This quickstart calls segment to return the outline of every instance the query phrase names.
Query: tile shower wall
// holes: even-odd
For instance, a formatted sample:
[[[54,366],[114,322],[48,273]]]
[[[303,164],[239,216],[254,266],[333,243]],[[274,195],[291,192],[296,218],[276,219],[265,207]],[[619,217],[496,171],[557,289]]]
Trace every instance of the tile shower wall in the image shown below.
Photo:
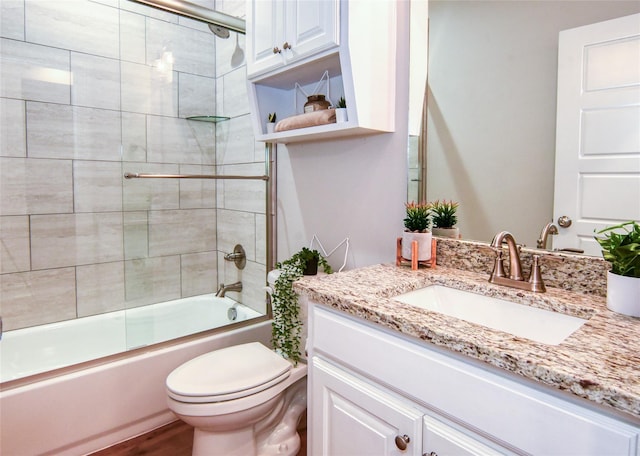
[[[264,312],[265,234],[265,183],[249,181],[123,180],[123,172],[164,173],[239,173],[263,174],[264,150],[254,141],[248,117],[244,63],[235,69],[229,64],[236,46],[235,33],[227,41],[215,37],[204,24],[125,0],[1,0],[0,7],[0,299],[5,331],[215,291],[218,282],[244,281],[246,291],[239,298]],[[194,3],[244,17],[244,1],[199,0]],[[247,249],[248,267],[240,272],[222,258],[239,242]],[[188,115],[230,115],[230,121],[217,124],[184,120]],[[244,50],[244,36],[237,43]]]

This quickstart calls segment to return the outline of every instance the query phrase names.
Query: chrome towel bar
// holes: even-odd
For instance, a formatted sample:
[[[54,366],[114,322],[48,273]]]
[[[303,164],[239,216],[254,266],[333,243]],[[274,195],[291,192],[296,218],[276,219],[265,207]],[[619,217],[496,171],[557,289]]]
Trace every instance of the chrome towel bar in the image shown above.
[[[262,180],[266,181],[269,180],[269,176],[264,175],[256,176],[226,175],[208,175],[186,174],[156,174],[134,173],[127,172],[123,175],[126,179],[139,178],[150,178],[173,179],[215,179],[238,180]]]

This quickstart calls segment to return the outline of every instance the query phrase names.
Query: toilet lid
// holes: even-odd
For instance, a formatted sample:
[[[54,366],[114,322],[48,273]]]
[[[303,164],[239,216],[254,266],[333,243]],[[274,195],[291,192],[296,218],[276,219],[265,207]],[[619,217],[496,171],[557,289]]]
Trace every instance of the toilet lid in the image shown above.
[[[255,342],[217,350],[200,356],[176,368],[167,378],[166,383],[170,396],[177,400],[192,402],[215,402],[235,399],[257,393],[281,382],[289,376],[292,365],[286,360],[258,342]]]

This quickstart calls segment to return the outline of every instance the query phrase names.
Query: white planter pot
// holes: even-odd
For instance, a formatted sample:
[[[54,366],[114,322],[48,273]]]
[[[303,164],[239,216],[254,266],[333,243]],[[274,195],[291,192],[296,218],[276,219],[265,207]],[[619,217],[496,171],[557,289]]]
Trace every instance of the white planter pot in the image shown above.
[[[336,122],[339,123],[346,122],[347,120],[347,109],[345,108],[336,108],[335,111],[336,118]]]
[[[275,123],[273,122],[268,122],[266,125],[267,134],[271,134],[274,133],[275,125]]]
[[[607,274],[607,307],[611,310],[622,314],[636,317],[640,317],[640,278],[628,277],[615,274],[609,271]]]
[[[447,228],[437,228],[433,227],[432,230],[433,235],[443,237],[456,239],[460,238],[459,228],[455,227]]]
[[[418,261],[425,261],[431,259],[431,253],[432,233],[430,232],[424,233],[404,231],[402,237],[402,257],[407,260],[411,260],[412,258],[411,251],[412,253],[412,243],[414,240],[418,241]]]

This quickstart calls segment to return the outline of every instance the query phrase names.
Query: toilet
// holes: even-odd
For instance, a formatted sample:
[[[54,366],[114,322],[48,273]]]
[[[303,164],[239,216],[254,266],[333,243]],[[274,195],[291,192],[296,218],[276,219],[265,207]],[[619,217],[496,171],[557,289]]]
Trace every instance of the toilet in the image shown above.
[[[194,434],[193,455],[202,456],[224,455],[229,456],[254,456],[272,455],[295,456],[300,448],[300,438],[297,432],[298,423],[306,408],[306,381],[307,365],[300,363],[295,366],[260,343],[255,342],[224,348],[202,355],[183,364],[170,373],[166,381],[168,407],[182,420],[195,428]]]

